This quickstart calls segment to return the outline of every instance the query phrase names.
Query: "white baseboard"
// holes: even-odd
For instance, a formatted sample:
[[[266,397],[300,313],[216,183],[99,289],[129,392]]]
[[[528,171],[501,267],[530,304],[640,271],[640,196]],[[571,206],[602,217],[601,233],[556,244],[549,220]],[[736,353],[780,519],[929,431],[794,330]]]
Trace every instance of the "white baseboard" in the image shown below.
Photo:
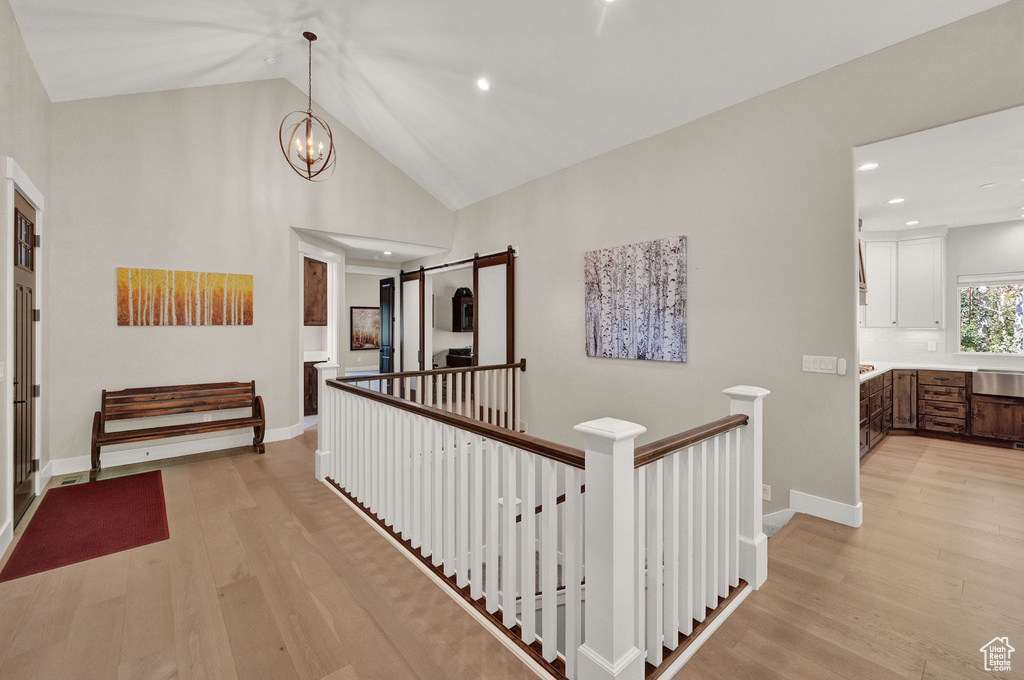
[[[774,527],[783,527],[791,520],[795,513],[794,509],[787,509],[768,514],[763,516],[762,521],[763,527],[771,526]]]
[[[34,491],[37,496],[41,494],[52,477],[53,475],[53,460],[46,464],[36,476],[34,484]]]
[[[250,431],[240,434],[236,434],[164,444],[112,452],[102,454],[102,467],[107,468],[149,461],[172,458],[251,445],[253,436]],[[91,459],[89,455],[52,460],[48,467],[52,467],[51,475],[61,475],[79,473],[91,470]],[[264,441],[267,443],[291,439],[301,435],[304,430],[303,423],[299,422],[291,426],[267,430]]]
[[[5,554],[13,539],[13,519],[8,519],[0,532],[0,558]]]
[[[853,527],[861,526],[863,519],[863,506],[859,501],[855,506],[801,492],[794,490],[790,490],[790,507],[792,511],[808,514],[824,519]]]
[[[668,680],[674,677],[687,662],[711,636],[749,594],[752,588],[748,585],[735,597],[697,637],[694,641],[690,643],[680,656],[675,659],[661,677]]]

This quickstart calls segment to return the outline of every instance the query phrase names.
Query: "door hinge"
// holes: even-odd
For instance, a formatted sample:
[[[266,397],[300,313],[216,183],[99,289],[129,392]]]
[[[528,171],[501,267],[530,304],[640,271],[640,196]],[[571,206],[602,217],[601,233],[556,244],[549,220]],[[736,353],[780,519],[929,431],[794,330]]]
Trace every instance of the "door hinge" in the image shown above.
[[[35,384],[34,386],[33,384],[33,396],[37,398],[41,396],[41,387],[39,384]]]
[[[32,471],[37,473],[40,469],[40,463],[39,459],[32,459]]]
[[[33,320],[37,322],[41,321],[41,310],[39,309],[33,309]]]
[[[40,247],[41,239],[41,235],[39,234],[35,234],[34,239],[34,247],[38,248]]]

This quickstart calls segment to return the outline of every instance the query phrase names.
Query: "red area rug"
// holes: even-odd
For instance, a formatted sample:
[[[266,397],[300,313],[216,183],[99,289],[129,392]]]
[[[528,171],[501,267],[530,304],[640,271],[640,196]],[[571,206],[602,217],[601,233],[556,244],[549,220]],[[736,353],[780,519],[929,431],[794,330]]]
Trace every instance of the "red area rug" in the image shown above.
[[[145,473],[52,489],[46,493],[0,575],[1,582],[75,563],[166,539],[169,535],[161,474],[158,470]]]

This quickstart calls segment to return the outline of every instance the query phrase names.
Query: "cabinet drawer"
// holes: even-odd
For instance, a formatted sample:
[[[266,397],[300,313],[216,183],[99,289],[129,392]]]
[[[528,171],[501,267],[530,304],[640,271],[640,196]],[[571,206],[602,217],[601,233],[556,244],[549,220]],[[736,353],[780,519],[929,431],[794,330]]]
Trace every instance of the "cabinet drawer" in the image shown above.
[[[876,393],[870,397],[869,402],[870,402],[869,411],[869,417],[873,419],[879,416],[883,410],[882,393]]]
[[[891,386],[885,388],[882,393],[882,401],[883,409],[891,409],[892,405],[893,392]]]
[[[865,381],[860,384],[860,396],[862,400],[867,398],[869,395],[869,382]]]
[[[918,419],[918,425],[919,429],[957,434],[962,434],[966,432],[965,421],[961,419],[927,415],[921,415]]]
[[[893,422],[892,417],[892,409],[888,409],[883,412],[882,419],[882,430],[883,436],[888,434],[891,431]]]
[[[922,415],[929,415],[962,419],[966,418],[966,405],[961,403],[945,402],[927,401],[921,400],[918,405],[918,412]]]
[[[868,392],[870,396],[882,390],[884,384],[882,376],[877,376],[868,380]]]
[[[893,375],[892,371],[887,371],[883,376],[883,383],[885,387],[891,387],[893,379]]]
[[[918,372],[918,385],[928,385],[958,387],[964,387],[966,384],[966,374],[961,372],[937,371],[932,371],[922,370]]]
[[[860,429],[860,455],[862,456],[866,454],[870,448],[869,433],[869,428],[866,422]]]
[[[871,421],[869,425],[869,444],[872,448],[883,438],[882,421],[882,417],[878,416]]]
[[[928,400],[965,403],[965,389],[962,387],[946,387],[918,384],[918,400]]]
[[[869,418],[869,399],[862,399],[860,402],[860,420],[863,425]]]

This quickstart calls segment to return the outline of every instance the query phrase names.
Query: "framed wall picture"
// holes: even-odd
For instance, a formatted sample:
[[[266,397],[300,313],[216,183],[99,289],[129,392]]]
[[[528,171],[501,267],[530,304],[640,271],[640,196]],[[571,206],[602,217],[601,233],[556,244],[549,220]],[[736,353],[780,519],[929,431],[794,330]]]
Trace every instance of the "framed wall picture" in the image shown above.
[[[365,307],[351,306],[350,311],[350,350],[379,350],[380,336],[380,307]]]

